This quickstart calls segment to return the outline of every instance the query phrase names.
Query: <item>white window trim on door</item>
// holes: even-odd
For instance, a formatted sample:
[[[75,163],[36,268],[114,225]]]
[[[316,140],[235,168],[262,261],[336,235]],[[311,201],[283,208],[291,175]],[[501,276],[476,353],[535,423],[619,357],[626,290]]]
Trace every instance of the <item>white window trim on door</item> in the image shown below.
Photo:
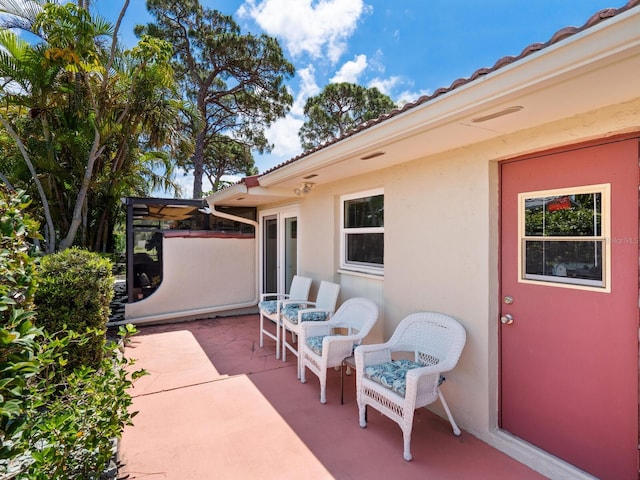
[[[611,293],[611,207],[611,184],[603,184],[589,185],[538,191],[518,193],[518,282],[554,287],[586,290],[607,293]],[[526,199],[556,196],[562,196],[586,193],[601,193],[602,202],[601,209],[601,235],[592,237],[574,237],[586,240],[602,241],[602,258],[603,262],[602,269],[602,277],[603,285],[588,285],[586,281],[574,282],[567,278],[562,280],[551,277],[543,279],[527,278],[524,273],[524,262],[525,262],[523,245],[526,237],[525,232],[525,219],[523,213],[525,209]]]
[[[285,260],[285,243],[283,240],[285,237],[285,219],[293,217],[297,218],[297,233],[298,247],[296,250],[296,266],[300,266],[300,222],[299,207],[296,205],[289,205],[285,207],[266,210],[259,212],[259,265],[260,291],[264,293],[264,232],[263,227],[264,218],[276,216],[278,228],[278,239],[279,239],[277,256],[278,272],[278,277],[277,281],[278,287],[278,293],[284,293],[286,289],[285,281],[286,277],[283,272],[282,267]],[[295,274],[299,273],[296,270]]]

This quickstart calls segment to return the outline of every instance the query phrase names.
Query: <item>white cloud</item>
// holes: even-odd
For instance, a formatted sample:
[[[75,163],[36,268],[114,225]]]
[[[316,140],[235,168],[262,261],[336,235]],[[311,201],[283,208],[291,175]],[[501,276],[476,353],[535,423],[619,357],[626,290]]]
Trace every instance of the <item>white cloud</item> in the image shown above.
[[[368,67],[370,71],[377,71],[380,75],[384,73],[386,69],[384,63],[383,64],[384,54],[381,49],[377,49],[373,56],[368,61]]]
[[[274,145],[272,155],[286,160],[301,153],[302,149],[299,141],[298,132],[303,123],[302,119],[290,115],[275,122],[267,131],[267,136]]]
[[[172,198],[193,199],[193,184],[194,178],[192,172],[188,172],[181,168],[177,168],[172,181],[177,184],[179,188],[179,193],[172,193],[156,190],[151,193],[151,197],[162,198]],[[211,191],[212,186],[206,177],[203,177],[202,182],[203,182],[202,189],[205,192]],[[233,178],[228,179],[233,181]]]
[[[363,0],[321,0],[317,2],[310,0],[247,0],[237,11],[239,17],[250,17],[267,33],[282,39],[290,53],[295,57],[307,52],[313,58],[327,57],[332,63],[336,63],[346,48],[346,41],[354,31],[358,20],[365,11],[365,6]]]
[[[315,70],[312,64],[305,68],[298,70],[297,74],[300,79],[299,89],[294,101],[291,111],[291,115],[298,117],[304,117],[304,105],[306,101],[310,96],[314,96],[320,93],[321,89],[318,85],[315,78]]]
[[[367,68],[368,64],[366,55],[362,54],[357,56],[356,55],[355,60],[347,61],[330,80],[331,83],[339,83],[343,82],[354,83],[358,83],[358,79],[362,72]]]
[[[297,75],[300,80],[291,111],[286,117],[276,121],[265,133],[269,141],[275,146],[270,154],[256,156],[256,164],[261,173],[302,153],[302,148],[298,135],[300,129],[304,122],[304,106],[308,97],[317,95],[321,90],[316,81],[314,66],[310,64],[306,67],[298,70]]]
[[[429,90],[420,90],[416,92],[412,91],[404,90],[406,91],[401,92],[394,101],[400,107],[401,107],[408,103],[413,102],[417,100],[422,96],[426,95],[430,95],[432,92]]]
[[[393,88],[397,86],[400,82],[400,77],[397,76],[393,76],[386,79],[376,78],[369,82],[368,87],[371,88],[375,87],[382,93],[390,96]]]

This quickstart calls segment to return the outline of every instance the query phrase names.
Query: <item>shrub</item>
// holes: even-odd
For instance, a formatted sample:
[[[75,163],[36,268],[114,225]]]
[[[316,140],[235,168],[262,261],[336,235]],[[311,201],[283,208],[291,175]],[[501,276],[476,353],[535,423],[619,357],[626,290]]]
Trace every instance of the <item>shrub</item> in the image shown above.
[[[38,223],[29,216],[23,213],[30,203],[28,197],[22,192],[11,193],[4,185],[0,183],[0,298],[0,316],[3,325],[7,325],[8,318],[11,314],[7,306],[28,310],[32,309],[33,297],[36,286],[35,269],[34,260],[30,254],[33,249],[31,240],[38,237]]]
[[[38,225],[27,215],[23,214],[23,210],[30,204],[23,192],[11,193],[4,185],[0,184],[0,374],[0,473],[4,473],[2,466],[12,459],[19,467],[20,463],[14,461],[25,455],[26,445],[22,434],[27,421],[26,413],[28,406],[26,393],[29,387],[29,382],[39,370],[39,363],[35,353],[37,342],[43,333],[32,324],[34,315],[31,310],[36,282],[34,274],[34,261],[28,252],[31,248],[29,240],[37,235]]]
[[[27,465],[18,479],[40,480],[57,479],[99,479],[113,455],[113,440],[121,437],[124,426],[132,424],[132,418],[138,413],[129,411],[132,401],[127,391],[133,380],[145,372],[139,371],[128,373],[133,362],[119,355],[118,344],[110,342],[102,344],[103,354],[98,368],[82,366],[75,369],[60,381],[54,367],[64,361],[66,351],[70,345],[86,338],[85,334],[69,333],[59,338],[47,337],[38,352],[44,367],[36,382],[30,385],[29,406],[25,431],[32,462]]]
[[[23,194],[9,192],[0,184],[0,315],[2,322],[0,326],[0,477],[19,480],[70,479],[99,479],[112,454],[112,439],[120,437],[124,426],[130,424],[135,413],[128,412],[132,401],[128,392],[133,380],[146,372],[141,370],[130,373],[132,362],[121,356],[117,344],[104,342],[104,316],[98,329],[81,327],[81,332],[56,330],[55,335],[34,327],[35,315],[31,309],[36,280],[34,273],[35,259],[29,255],[30,241],[38,225],[22,212],[29,202]],[[73,347],[82,348],[97,338],[101,338],[99,361],[73,369],[68,368],[68,352]],[[105,266],[87,261],[97,279],[92,282],[103,288],[107,280],[103,274]],[[129,325],[120,331],[123,338],[135,333],[135,328]],[[111,298],[107,292],[99,304]],[[107,309],[94,307],[104,315]]]
[[[64,251],[44,257],[41,261],[39,271],[39,285],[35,295],[35,302],[37,310],[38,324],[55,337],[63,336],[67,330],[78,333],[91,332],[90,337],[83,345],[72,343],[69,347],[69,354],[67,372],[84,365],[99,369],[103,351],[103,347],[105,340],[104,333],[109,317],[109,306],[114,294],[113,287],[114,280],[111,262],[97,254],[76,248],[71,248]]]

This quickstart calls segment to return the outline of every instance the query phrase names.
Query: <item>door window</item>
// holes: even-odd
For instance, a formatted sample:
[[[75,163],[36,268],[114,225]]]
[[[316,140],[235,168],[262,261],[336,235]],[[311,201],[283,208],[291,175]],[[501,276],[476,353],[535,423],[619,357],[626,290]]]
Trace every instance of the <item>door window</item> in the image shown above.
[[[519,282],[538,283],[603,290],[608,290],[609,266],[609,250],[607,246],[609,235],[609,204],[610,188],[609,184],[523,193],[519,194],[519,215],[520,237],[519,247],[520,267]]]

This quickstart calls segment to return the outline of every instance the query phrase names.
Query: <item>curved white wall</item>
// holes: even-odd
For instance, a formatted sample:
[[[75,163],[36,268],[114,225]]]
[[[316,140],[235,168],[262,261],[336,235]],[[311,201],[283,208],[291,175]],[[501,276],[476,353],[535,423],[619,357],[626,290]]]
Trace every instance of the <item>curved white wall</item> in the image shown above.
[[[164,237],[163,242],[163,281],[157,290],[150,296],[138,302],[125,304],[125,321],[131,323],[138,323],[174,319],[182,317],[203,318],[208,314],[256,305],[259,297],[257,286],[256,238],[226,238]]]

